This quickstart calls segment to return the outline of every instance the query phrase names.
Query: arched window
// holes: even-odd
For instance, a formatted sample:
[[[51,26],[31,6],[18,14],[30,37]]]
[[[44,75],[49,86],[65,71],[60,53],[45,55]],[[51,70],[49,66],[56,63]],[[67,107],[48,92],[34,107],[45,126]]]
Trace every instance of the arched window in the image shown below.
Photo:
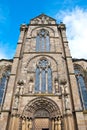
[[[46,93],[44,92],[52,93],[52,72],[50,63],[45,59],[43,59],[39,61],[36,66],[36,75],[35,88],[35,92],[37,92]]]
[[[10,70],[6,70],[8,71],[4,72],[2,78],[0,80],[0,106],[3,102],[4,96],[6,88],[6,87],[10,73]]]
[[[84,78],[80,70],[79,69],[75,69],[75,73],[77,81],[79,94],[82,106],[84,109],[87,109],[87,89],[85,83]]]
[[[49,32],[44,29],[40,30],[41,31],[37,34],[36,41],[36,52],[49,52],[50,50],[50,43],[49,36]]]

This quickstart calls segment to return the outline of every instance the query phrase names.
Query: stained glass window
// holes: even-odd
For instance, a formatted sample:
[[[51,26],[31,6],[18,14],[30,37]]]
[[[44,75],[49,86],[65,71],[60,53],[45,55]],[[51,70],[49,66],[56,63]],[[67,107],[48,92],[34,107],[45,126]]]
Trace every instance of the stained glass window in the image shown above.
[[[86,88],[83,76],[79,70],[75,70],[76,77],[78,85],[79,97],[80,95],[81,102],[84,109],[87,109],[87,88]]]
[[[39,61],[37,66],[36,67],[36,75],[35,88],[35,92],[39,92],[44,93],[47,91],[48,93],[52,93],[52,71],[50,65],[49,67],[49,62],[45,59],[43,59]]]
[[[52,72],[50,67],[48,67],[48,92],[51,93],[52,91]]]
[[[41,74],[41,92],[46,92],[46,73],[45,69],[42,69]]]
[[[46,37],[46,51],[50,51],[50,47],[49,40],[50,42],[49,36],[48,34]]]
[[[39,92],[39,88],[40,82],[39,78],[40,76],[40,68],[38,66],[36,69],[36,75],[35,88],[35,92]]]
[[[10,71],[6,71],[3,75],[3,76],[0,80],[0,106],[3,102],[3,100],[4,96],[7,83],[8,78],[10,74]]]
[[[41,49],[38,47],[40,47],[39,43],[40,39],[39,40],[39,35],[37,35],[36,40],[36,52],[37,52]]]
[[[50,51],[50,45],[49,32],[43,29],[41,30],[40,31],[37,35],[36,40],[36,52],[46,52]]]

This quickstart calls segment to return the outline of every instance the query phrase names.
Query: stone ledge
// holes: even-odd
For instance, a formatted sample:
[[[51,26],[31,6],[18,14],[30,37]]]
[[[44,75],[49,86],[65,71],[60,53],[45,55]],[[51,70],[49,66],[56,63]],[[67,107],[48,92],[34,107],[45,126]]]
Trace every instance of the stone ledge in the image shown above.
[[[85,110],[84,109],[83,114],[87,114],[87,110]]]
[[[1,110],[1,112],[9,112],[10,114],[11,110]]]
[[[55,93],[51,94],[45,94],[47,93],[43,94],[39,94],[41,93],[35,94],[36,93],[33,93],[29,94],[25,94],[19,95],[23,97],[26,96],[24,97],[31,96],[55,96],[53,97],[58,96],[58,97],[62,95],[59,93],[57,93],[53,94]]]

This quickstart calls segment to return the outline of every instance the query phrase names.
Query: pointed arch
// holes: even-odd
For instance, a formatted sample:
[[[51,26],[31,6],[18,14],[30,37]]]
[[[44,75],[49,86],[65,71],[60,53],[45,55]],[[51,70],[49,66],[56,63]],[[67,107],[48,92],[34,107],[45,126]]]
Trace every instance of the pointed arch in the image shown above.
[[[78,86],[78,90],[81,102],[83,109],[87,109],[87,90],[84,78],[84,72],[83,68],[79,65],[75,64],[74,66],[75,74]]]
[[[49,32],[47,30],[43,29],[41,29],[38,33],[36,39],[36,52],[49,52],[50,50],[50,45]]]
[[[36,74],[35,78],[36,76],[35,83],[35,93],[39,92],[44,93],[49,92],[47,93],[52,93],[52,74],[51,65],[49,61],[45,58],[44,57],[42,58],[37,62],[36,69]],[[39,91],[36,91],[37,90]]]
[[[59,108],[57,104],[52,100],[46,97],[38,97],[34,99],[29,102],[25,107],[23,111],[22,116],[28,117],[29,118],[33,118],[34,117],[36,112],[39,111],[43,110],[47,112],[48,112],[50,118],[54,118],[62,115],[61,114],[61,113]]]
[[[4,73],[3,73],[1,78],[0,81],[0,105],[2,105],[4,101],[5,93],[7,85],[9,78],[11,70],[11,66],[7,66],[4,71]]]

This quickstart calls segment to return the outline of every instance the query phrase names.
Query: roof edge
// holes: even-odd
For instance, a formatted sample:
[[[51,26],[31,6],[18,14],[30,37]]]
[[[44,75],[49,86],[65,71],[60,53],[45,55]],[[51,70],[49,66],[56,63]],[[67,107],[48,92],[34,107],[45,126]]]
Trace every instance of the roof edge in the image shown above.
[[[0,61],[8,61],[13,62],[13,59],[0,59]]]
[[[82,59],[72,58],[72,60],[73,62],[78,61],[86,61],[87,63],[87,59],[81,58]]]
[[[31,19],[30,21],[35,19],[36,18],[40,17],[42,15],[46,16],[54,20],[55,21],[57,20],[43,13],[41,13],[41,14]]]

